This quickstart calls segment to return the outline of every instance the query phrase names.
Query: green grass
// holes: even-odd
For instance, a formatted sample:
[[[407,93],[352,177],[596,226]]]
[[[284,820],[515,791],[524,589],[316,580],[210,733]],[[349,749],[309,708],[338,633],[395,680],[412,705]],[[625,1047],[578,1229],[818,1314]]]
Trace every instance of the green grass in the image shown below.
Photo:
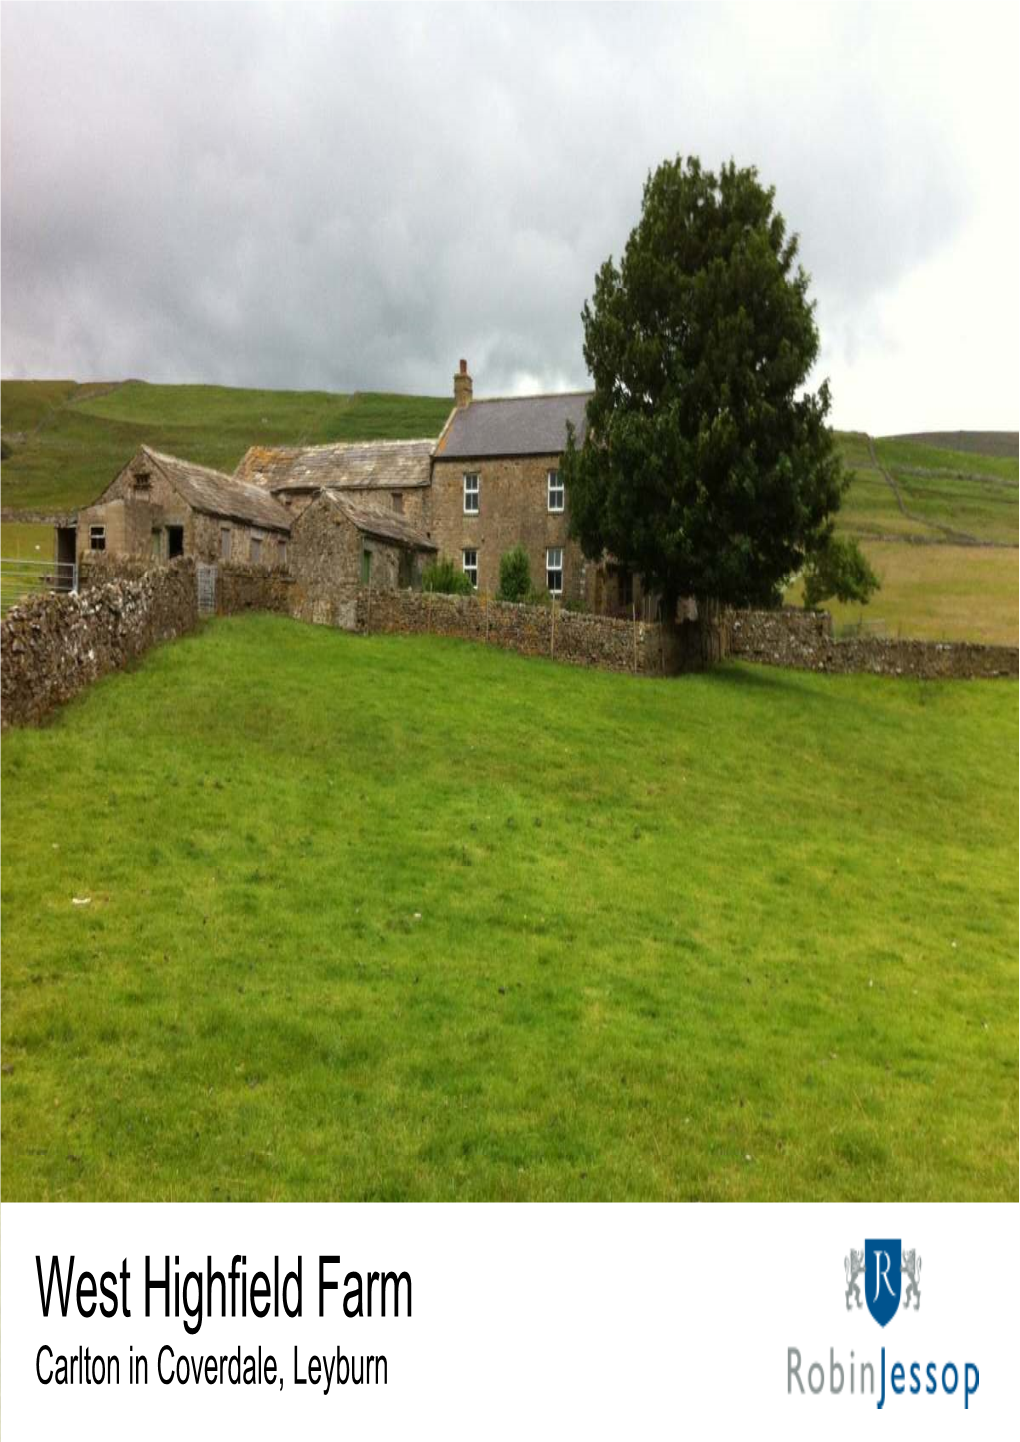
[[[358,638],[265,615],[219,621],[93,687],[44,729],[7,733],[3,745],[2,1197],[6,1198],[360,1198],[1015,1199],[1018,1185],[1017,687],[1004,683],[925,684],[726,666],[707,676],[660,682],[572,669],[436,638]]]
[[[250,444],[324,443],[337,440],[404,438],[438,435],[453,405],[450,399],[364,393],[341,395],[328,393],[248,390],[208,386],[165,386],[132,381],[121,384],[76,386],[73,382],[3,381],[0,385],[0,410],[5,438],[14,433],[14,453],[2,466],[2,498],[5,509],[71,509],[94,501],[142,443],[231,472]]]
[[[880,462],[891,469],[906,467],[925,469],[942,469],[970,475],[981,475],[1017,483],[1020,478],[1020,460],[1015,454],[1010,457],[987,456],[970,451],[963,452],[906,440],[889,438],[876,440],[875,447]]]
[[[1019,537],[1017,458],[992,457],[895,439],[875,441],[877,456],[895,477],[909,515],[903,515],[891,486],[872,461],[866,435],[838,432],[837,440],[853,479],[838,517],[837,531],[857,538],[881,581],[881,588],[866,608],[826,601],[838,633],[862,631],[880,635],[1017,645],[1018,569],[1016,549],[989,550],[946,543],[946,529],[1005,547],[1016,548]],[[788,604],[802,604],[802,586],[798,580],[787,591]]]

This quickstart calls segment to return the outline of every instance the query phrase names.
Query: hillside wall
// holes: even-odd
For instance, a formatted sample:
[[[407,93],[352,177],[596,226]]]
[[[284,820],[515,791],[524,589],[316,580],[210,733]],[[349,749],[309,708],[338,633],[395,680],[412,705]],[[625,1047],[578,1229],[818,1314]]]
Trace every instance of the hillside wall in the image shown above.
[[[375,633],[433,634],[475,641],[532,656],[542,656],[567,663],[645,675],[673,674],[701,668],[701,637],[698,622],[685,622],[675,628],[547,607],[496,602],[479,596],[454,596],[406,590],[379,590],[361,587],[356,590],[353,630]]]
[[[139,579],[114,579],[72,594],[34,596],[11,610],[0,624],[0,720],[4,726],[37,722],[99,677],[125,666],[159,642],[171,640],[195,628],[198,619],[195,568],[191,559],[182,559],[165,566],[152,567]]]
[[[784,609],[773,611],[729,611],[725,613],[726,647],[730,656],[768,665],[833,673],[865,673],[922,679],[973,679],[1016,678],[1018,674],[1018,649],[1004,646],[863,637],[834,640],[829,613]]]

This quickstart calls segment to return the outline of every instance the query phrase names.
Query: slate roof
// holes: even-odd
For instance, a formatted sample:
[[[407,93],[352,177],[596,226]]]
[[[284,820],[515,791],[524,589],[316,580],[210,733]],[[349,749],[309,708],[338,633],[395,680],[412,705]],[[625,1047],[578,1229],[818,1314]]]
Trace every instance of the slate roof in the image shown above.
[[[271,529],[289,533],[291,519],[286,510],[260,487],[232,478],[224,473],[155,451],[144,445],[140,452],[160,470],[182,497],[194,510],[215,516],[233,519]]]
[[[408,489],[429,485],[433,439],[347,443],[302,447],[250,447],[235,471],[235,477],[274,492],[293,489],[341,488],[346,489]]]
[[[492,456],[512,456],[560,453],[565,447],[567,422],[573,423],[578,445],[583,441],[585,430],[585,408],[591,392],[561,394],[473,401],[468,405],[455,411],[436,447],[436,459],[478,458]]]
[[[322,497],[345,515],[363,534],[419,550],[438,551],[438,547],[426,534],[398,512],[384,510],[359,499],[355,500],[348,491],[325,490]]]

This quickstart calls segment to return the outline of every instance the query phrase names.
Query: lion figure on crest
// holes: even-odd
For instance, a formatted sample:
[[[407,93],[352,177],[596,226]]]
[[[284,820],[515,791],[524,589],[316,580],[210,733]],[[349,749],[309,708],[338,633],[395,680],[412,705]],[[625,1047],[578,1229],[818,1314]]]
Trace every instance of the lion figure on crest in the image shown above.
[[[909,1278],[904,1297],[903,1308],[909,1308],[911,1295],[914,1297],[914,1310],[919,1309],[920,1295],[919,1281],[921,1270],[921,1257],[916,1255],[916,1251],[912,1249],[902,1255],[901,1273]]]
[[[864,1252],[851,1248],[849,1257],[844,1259],[845,1272],[847,1280],[846,1299],[846,1310],[851,1311],[851,1292],[859,1309],[862,1305],[859,1285],[856,1279],[864,1273]]]

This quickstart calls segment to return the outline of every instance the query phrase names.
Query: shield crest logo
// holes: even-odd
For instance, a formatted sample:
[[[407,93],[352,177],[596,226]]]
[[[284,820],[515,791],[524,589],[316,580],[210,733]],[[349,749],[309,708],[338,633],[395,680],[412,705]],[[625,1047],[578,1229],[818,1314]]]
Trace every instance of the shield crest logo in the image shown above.
[[[901,1295],[901,1240],[883,1239],[865,1239],[865,1301],[870,1314],[883,1328],[897,1312]]]

